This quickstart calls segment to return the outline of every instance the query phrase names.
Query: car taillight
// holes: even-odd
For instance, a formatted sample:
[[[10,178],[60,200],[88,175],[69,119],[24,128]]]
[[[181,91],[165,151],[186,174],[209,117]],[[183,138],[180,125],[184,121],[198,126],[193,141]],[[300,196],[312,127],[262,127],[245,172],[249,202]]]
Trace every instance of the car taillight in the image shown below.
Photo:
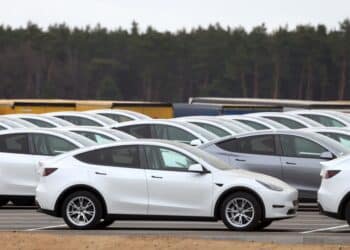
[[[42,176],[45,176],[43,177],[48,176],[50,175],[57,170],[57,168],[44,168],[43,173],[42,171]]]
[[[325,179],[329,179],[333,177],[339,173],[341,171],[339,170],[327,170],[325,173],[324,177]]]

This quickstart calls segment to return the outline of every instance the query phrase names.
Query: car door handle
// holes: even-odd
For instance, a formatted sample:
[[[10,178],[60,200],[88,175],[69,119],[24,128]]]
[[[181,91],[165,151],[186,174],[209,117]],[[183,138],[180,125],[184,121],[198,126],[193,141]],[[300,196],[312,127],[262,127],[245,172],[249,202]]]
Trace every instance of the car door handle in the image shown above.
[[[153,176],[152,174],[152,178],[157,179],[162,179],[164,177],[158,176]]]
[[[99,172],[95,172],[96,175],[107,175],[107,173]]]
[[[298,165],[296,163],[292,162],[286,162],[287,165]]]
[[[235,160],[239,162],[245,162],[247,160],[236,158]]]

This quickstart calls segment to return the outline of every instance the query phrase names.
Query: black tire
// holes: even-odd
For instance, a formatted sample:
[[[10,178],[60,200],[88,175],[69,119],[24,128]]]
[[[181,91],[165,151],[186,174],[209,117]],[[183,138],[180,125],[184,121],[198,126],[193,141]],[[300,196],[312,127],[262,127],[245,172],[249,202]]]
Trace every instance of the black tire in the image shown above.
[[[86,191],[78,191],[69,195],[64,201],[61,209],[61,213],[64,220],[68,226],[72,229],[77,229],[81,230],[86,229],[96,229],[101,221],[103,216],[103,210],[101,202],[93,193]],[[83,198],[83,200],[88,201],[89,201],[94,205],[89,207],[92,209],[88,212],[94,211],[94,215],[90,217],[89,217],[87,222],[83,224],[75,223],[73,219],[68,215],[68,205],[71,209],[71,204],[74,200],[75,201],[79,200],[79,198]],[[84,204],[80,205],[79,209],[83,209]],[[76,213],[82,213],[85,211],[81,210],[80,211]],[[82,215],[79,215],[79,218],[82,218]],[[83,215],[86,216],[87,214]],[[86,202],[85,205],[87,204]]]
[[[260,230],[265,228],[271,225],[273,221],[271,220],[264,220],[260,222],[257,228],[258,229]]]
[[[223,221],[227,228],[231,230],[238,231],[252,231],[258,229],[260,220],[262,222],[262,205],[254,196],[249,193],[245,192],[237,192],[228,196],[223,202],[220,208],[220,214]],[[239,199],[245,200],[247,205],[251,207],[253,212],[247,212],[246,215],[250,216],[250,220],[244,219],[242,215],[237,217],[241,217],[242,222],[247,222],[240,225],[231,221],[226,214],[226,208],[230,208],[230,205],[232,205],[233,200],[237,200],[241,200]],[[241,203],[239,206],[243,205]]]
[[[19,198],[17,199],[13,199],[11,200],[14,205],[17,206],[34,206],[35,204],[35,202],[33,198]]]
[[[8,205],[6,204],[10,201],[9,200],[5,199],[0,199],[0,207],[3,206]]]
[[[345,218],[348,224],[350,225],[350,201],[348,201],[345,207]]]
[[[103,229],[111,225],[116,221],[112,219],[105,219],[101,221],[97,226],[98,228]]]

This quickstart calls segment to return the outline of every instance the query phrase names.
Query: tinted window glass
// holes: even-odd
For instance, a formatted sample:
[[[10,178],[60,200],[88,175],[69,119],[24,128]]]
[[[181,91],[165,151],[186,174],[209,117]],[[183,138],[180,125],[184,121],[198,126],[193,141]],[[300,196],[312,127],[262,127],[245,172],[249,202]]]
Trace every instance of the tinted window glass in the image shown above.
[[[328,132],[320,132],[320,134],[322,134],[333,139],[337,141],[344,146],[348,148],[350,148],[350,136],[345,134],[336,133]]]
[[[0,125],[0,130],[5,130],[6,128]]]
[[[27,134],[10,134],[8,135],[4,135],[0,136],[0,148],[1,152],[15,153],[24,154],[29,154],[28,138]]]
[[[37,126],[40,127],[46,128],[50,128],[57,127],[47,122],[41,120],[29,118],[20,118],[22,119],[32,123]]]
[[[238,139],[239,150],[238,151],[242,153],[257,154],[261,154],[272,155],[276,154],[274,136],[272,135],[262,135],[260,136],[255,136],[242,138]]]
[[[294,129],[306,128],[306,126],[301,123],[298,122],[291,119],[286,118],[282,117],[273,117],[265,116],[265,118],[267,118],[271,120],[275,121],[282,124],[289,128]]]
[[[99,113],[99,115],[102,115],[115,121],[121,122],[132,121],[133,119],[127,116],[117,114],[109,113]]]
[[[237,119],[237,121],[241,122],[257,130],[265,130],[270,128],[260,123],[248,120],[243,120]]]
[[[174,140],[182,142],[188,143],[197,138],[188,132],[182,129],[176,127],[165,125],[154,125],[155,133],[155,137],[153,138],[163,139]]]
[[[235,138],[236,139],[231,139],[221,142],[217,143],[216,145],[220,148],[227,151],[233,152],[237,152],[239,148],[237,145],[238,140]]]
[[[97,126],[101,127],[102,125],[92,120],[87,118],[74,116],[60,115],[61,116],[56,116],[62,119],[72,123],[76,125],[83,126]]]
[[[320,158],[320,154],[327,151],[326,149],[317,143],[301,137],[288,135],[281,135],[280,138],[284,156],[292,157],[309,158]]]
[[[137,138],[152,138],[151,129],[151,125],[150,125],[144,124],[146,125],[137,125],[133,126],[119,127],[115,129],[120,130],[136,137]]]
[[[145,149],[146,155],[150,165],[149,167],[153,169],[162,170],[188,171],[189,166],[190,166],[196,163],[195,161],[183,154],[178,152],[171,149],[161,147],[151,146],[145,146]]]
[[[333,118],[326,116],[321,115],[307,114],[302,114],[302,116],[306,117],[315,121],[327,127],[344,127],[347,126],[343,123]]]
[[[45,155],[58,155],[62,153],[68,152],[77,148],[79,148],[67,140],[58,137],[56,136],[44,134],[31,134],[32,141],[34,149],[34,154]]]
[[[120,167],[136,168],[140,168],[139,155],[138,146],[121,146],[115,147],[105,148],[97,150],[87,152],[74,156],[79,160],[85,162],[89,164],[109,166]]]
[[[103,144],[112,142],[115,141],[111,138],[102,134],[94,133],[95,132],[79,131],[72,131],[86,137],[94,141],[99,144]]]
[[[224,137],[229,135],[231,134],[226,131],[216,126],[210,124],[197,122],[190,122],[207,130],[208,130],[208,131],[213,133],[220,137]]]

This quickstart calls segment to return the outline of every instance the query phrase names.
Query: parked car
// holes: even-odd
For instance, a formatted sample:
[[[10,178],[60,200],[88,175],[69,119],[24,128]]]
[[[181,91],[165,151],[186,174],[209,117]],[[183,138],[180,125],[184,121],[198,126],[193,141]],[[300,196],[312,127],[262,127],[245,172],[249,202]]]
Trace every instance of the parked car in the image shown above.
[[[323,125],[305,117],[290,113],[274,112],[259,112],[255,113],[249,114],[249,116],[257,116],[272,120],[273,121],[277,122],[291,129],[314,128],[312,127],[323,127]]]
[[[90,110],[85,112],[90,113],[101,115],[120,123],[120,122],[124,122],[128,121],[137,120],[152,119],[152,118],[146,115],[136,112],[128,110],[112,109],[96,109],[94,110]]]
[[[341,144],[345,147],[349,149],[350,149],[350,129],[344,128],[328,127],[325,127],[321,128],[313,128],[305,129],[305,131],[315,132],[326,136],[337,141],[337,142]]]
[[[0,131],[0,205],[5,205],[8,201],[12,201],[16,205],[32,205],[34,202],[35,189],[39,179],[37,172],[38,162],[43,159],[50,158],[59,154],[79,148],[95,145],[94,142],[77,134],[65,131],[57,131],[53,129],[25,129]]]
[[[317,191],[320,185],[321,180],[320,176],[321,168],[320,162],[333,159],[344,155],[350,153],[350,151],[334,140],[320,134],[296,130],[277,130],[275,131],[259,131],[246,134],[233,136],[213,141],[203,145],[200,148],[224,160],[233,166],[252,171],[262,173],[276,177],[284,181],[298,189],[300,200],[311,201],[316,201],[317,197]]]
[[[301,116],[306,117],[315,121],[321,124],[326,127],[349,127],[350,125],[350,117],[346,114],[340,112],[324,110],[297,110],[293,111],[286,112],[288,113],[295,114]]]
[[[137,138],[144,138],[163,139],[168,140],[177,141],[189,144],[193,146],[198,146],[202,144],[210,141],[219,138],[219,137],[212,133],[200,127],[193,124],[188,123],[179,121],[169,120],[155,119],[151,120],[134,121],[126,122],[112,126],[111,128],[119,130],[131,135]]]
[[[89,126],[104,127],[108,127],[116,123],[115,121],[106,117],[96,114],[91,113],[67,111],[68,112],[55,112],[47,113],[43,114],[46,116],[50,116],[62,119],[63,120],[67,121],[77,126]]]
[[[128,134],[124,132],[112,129],[105,128],[99,127],[92,127],[77,126],[73,127],[65,127],[61,129],[63,129],[71,132],[76,133],[96,142],[98,144],[102,144],[109,143],[122,140],[126,140],[135,139],[135,137]]]
[[[245,115],[226,115],[222,116],[218,116],[230,120],[234,120],[251,127],[252,128],[256,130],[268,130],[283,129],[287,129],[288,127],[274,121],[261,117],[256,117]]]
[[[350,171],[349,167],[350,161],[350,156],[346,156],[338,159],[326,162],[321,163],[324,167],[321,174],[322,176],[322,180],[320,188],[318,192],[318,202],[321,212],[329,216],[342,220],[346,220],[350,226],[350,185],[349,181],[350,175]]]
[[[46,116],[34,114],[12,114],[8,115],[4,115],[3,117],[11,117],[20,119],[28,122],[38,127],[49,128],[54,128],[68,126],[73,126],[73,124],[64,120],[51,116]]]
[[[278,179],[255,173],[236,169],[200,150],[177,142],[154,140],[135,140],[115,143],[69,153],[43,163],[42,177],[36,191],[36,198],[42,212],[55,216],[62,217],[70,228],[77,229],[84,229],[101,228],[109,225],[118,219],[139,219],[146,220],[150,219],[216,221],[221,219],[230,230],[253,230],[265,227],[275,220],[290,218],[296,215],[297,201],[297,191],[293,188]]]
[[[245,125],[235,121],[230,121],[226,119],[215,117],[192,116],[184,117],[173,119],[176,120],[181,121],[188,122],[203,128],[212,133],[220,137],[226,137],[224,136],[234,135],[247,132],[248,131],[253,131],[253,129],[247,126],[247,128],[244,128]]]

